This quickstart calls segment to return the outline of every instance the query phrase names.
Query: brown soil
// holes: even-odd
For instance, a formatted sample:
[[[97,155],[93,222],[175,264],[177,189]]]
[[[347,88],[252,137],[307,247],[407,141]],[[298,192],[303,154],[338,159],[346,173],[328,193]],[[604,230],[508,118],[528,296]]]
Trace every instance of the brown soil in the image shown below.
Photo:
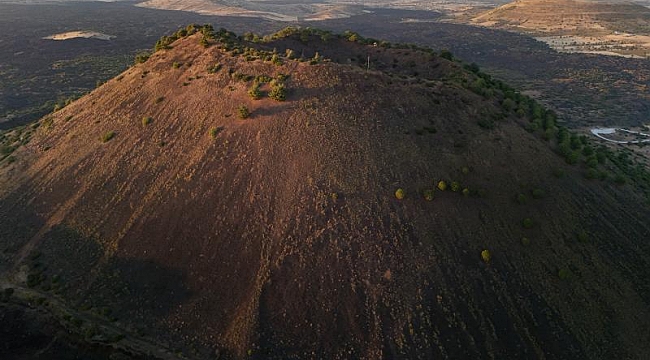
[[[473,77],[457,64],[418,50],[366,46],[344,40],[286,39],[262,46],[283,53],[287,45],[308,58],[317,52],[334,61],[317,64],[285,60],[283,66],[233,55],[216,47],[201,48],[198,36],[185,37],[55,114],[40,126],[31,143],[15,151],[16,162],[2,167],[2,200],[0,204],[0,268],[9,281],[21,283],[20,273],[28,271],[36,285],[79,311],[109,309],[127,333],[139,332],[188,357],[377,359],[382,358],[640,358],[649,352],[650,291],[648,287],[650,211],[633,187],[584,180],[577,168],[568,167],[541,138],[526,132],[514,114],[498,122],[493,130],[482,129],[476,121],[503,113],[498,98],[482,98],[459,85],[459,79]],[[287,76],[288,100],[252,99],[246,94],[252,83],[236,79],[235,74]],[[442,179],[479,191],[475,197],[439,190],[430,202],[421,195]],[[547,195],[520,205],[515,200],[517,193],[530,194],[537,187]],[[240,104],[251,110],[250,119],[237,117]],[[558,179],[551,175],[555,168],[565,169],[567,176]],[[533,218],[533,229],[522,228],[523,218]],[[480,258],[485,248],[492,254],[488,264]],[[397,188],[405,189],[404,200],[394,198]],[[587,231],[588,241],[578,241],[576,234]],[[112,130],[114,137],[105,143],[99,139]],[[207,71],[218,62],[222,68],[214,74]],[[364,69],[370,54],[371,70]],[[222,129],[211,137],[211,128]]]

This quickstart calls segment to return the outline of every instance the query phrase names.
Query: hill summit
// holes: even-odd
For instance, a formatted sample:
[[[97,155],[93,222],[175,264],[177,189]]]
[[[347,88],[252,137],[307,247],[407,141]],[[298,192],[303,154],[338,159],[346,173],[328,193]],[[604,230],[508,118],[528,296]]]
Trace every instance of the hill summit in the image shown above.
[[[40,305],[70,332],[138,354],[164,358],[328,358],[332,359],[431,358],[640,358],[649,352],[649,211],[642,187],[646,172],[633,166],[633,160],[598,146],[560,126],[553,112],[480,71],[476,65],[464,65],[447,52],[383,42],[349,32],[339,35],[313,29],[290,28],[266,37],[191,26],[159,41],[156,52],[87,95],[25,129],[3,135],[13,154],[1,162],[0,267],[6,300]]]

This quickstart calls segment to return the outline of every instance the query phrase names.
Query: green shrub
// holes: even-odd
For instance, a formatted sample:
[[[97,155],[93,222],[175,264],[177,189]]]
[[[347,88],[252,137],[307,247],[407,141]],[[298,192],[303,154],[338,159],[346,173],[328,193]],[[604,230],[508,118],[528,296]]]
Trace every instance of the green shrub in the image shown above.
[[[491,259],[491,254],[489,250],[484,250],[481,252],[481,256],[482,260],[486,263],[489,263]]]
[[[442,180],[438,182],[437,187],[439,190],[444,191],[447,189],[447,183],[443,180]]]
[[[265,83],[269,83],[273,80],[270,76],[266,75],[258,75],[255,79],[256,82],[260,84]]]
[[[146,62],[149,59],[150,55],[149,53],[143,52],[145,53],[140,53],[136,55],[135,59],[135,63],[138,64]]]
[[[590,180],[595,179],[597,178],[599,174],[597,170],[593,168],[589,168],[584,174],[585,178]]]
[[[5,288],[0,296],[0,301],[4,302],[8,302],[13,294],[14,293],[14,289],[12,288]]]
[[[454,181],[451,184],[451,190],[454,192],[459,192],[461,190],[461,186],[458,182]]]
[[[285,101],[286,99],[286,89],[283,83],[279,82],[272,82],[271,84],[272,88],[268,95],[271,98],[277,101]]]
[[[462,192],[463,196],[467,197],[469,196],[471,192],[470,192],[469,188],[464,188]]]
[[[557,178],[561,178],[565,176],[565,171],[563,169],[559,168],[554,168],[552,171],[553,176]]]
[[[223,127],[213,127],[209,129],[209,134],[212,139],[215,139],[219,133],[223,130]]]
[[[240,119],[246,119],[250,117],[250,112],[248,108],[244,105],[240,105],[238,108],[238,115]]]
[[[558,271],[558,276],[561,280],[565,280],[572,276],[570,270],[563,268]]]
[[[142,120],[142,125],[145,126],[149,124],[153,121],[153,118],[151,117],[143,117]]]
[[[432,189],[426,189],[428,190],[424,190],[423,195],[424,199],[427,201],[432,201],[434,198],[434,190]]]
[[[105,143],[111,140],[115,137],[115,132],[113,131],[107,131],[107,132],[103,134],[100,138],[101,142],[104,143]]]
[[[580,230],[576,235],[577,240],[580,242],[585,242],[587,241],[589,237],[587,232],[584,230]]]
[[[534,199],[540,199],[544,197],[545,196],[545,192],[541,189],[537,188],[533,190],[532,191],[532,195]]]
[[[273,54],[271,58],[271,62],[274,64],[279,66],[282,65],[282,59],[277,55],[279,54]]]
[[[580,157],[581,152],[578,150],[577,150],[570,153],[565,157],[565,161],[569,164],[573,165],[577,163]]]
[[[494,129],[495,127],[495,122],[491,119],[486,117],[478,120],[478,122],[477,122],[480,127],[484,129]]]
[[[173,62],[172,65],[173,68],[176,69],[180,68],[182,65],[182,63],[177,62]]]
[[[519,204],[523,205],[527,203],[527,198],[523,193],[519,193],[521,194],[518,194],[516,199]]]
[[[516,105],[515,101],[511,99],[507,98],[502,102],[502,106],[505,111],[509,112],[515,109]]]
[[[609,173],[607,171],[603,170],[602,170],[598,172],[598,178],[603,181],[607,180],[609,177]]]
[[[619,174],[615,176],[614,181],[617,184],[622,185],[626,184],[627,180],[625,176],[623,175]]]
[[[216,63],[216,64],[208,69],[208,73],[213,74],[219,71],[222,67],[223,66],[219,63]]]
[[[525,237],[524,236],[521,240],[521,244],[524,246],[526,246],[530,245],[530,241],[529,238]]]
[[[454,57],[452,53],[448,50],[447,49],[443,49],[440,53],[440,57],[441,57],[448,60],[453,61]]]
[[[260,86],[258,83],[254,83],[249,89],[248,91],[248,95],[254,100],[257,100],[261,98],[262,97],[262,93],[260,90]]]
[[[534,228],[534,223],[532,219],[530,218],[526,218],[522,220],[522,226],[526,229],[531,229],[533,226]]]
[[[210,46],[210,44],[207,37],[205,36],[203,36],[200,40],[199,42],[202,47],[206,48]]]
[[[398,188],[395,192],[395,196],[398,200],[402,200],[405,196],[405,192],[402,188]]]

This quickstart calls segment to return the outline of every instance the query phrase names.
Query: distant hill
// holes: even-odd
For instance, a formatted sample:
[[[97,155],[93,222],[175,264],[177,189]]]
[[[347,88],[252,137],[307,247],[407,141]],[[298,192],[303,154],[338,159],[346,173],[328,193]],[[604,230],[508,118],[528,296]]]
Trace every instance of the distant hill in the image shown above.
[[[650,50],[650,8],[639,4],[627,2],[586,1],[560,0],[518,0],[481,14],[472,19],[473,23],[484,26],[493,27],[523,32],[539,36],[558,36],[569,37],[565,42],[555,42],[549,41],[553,47],[570,46],[579,47],[578,52],[608,52],[616,54],[631,55],[646,57]]]
[[[155,53],[87,95],[32,125],[4,135],[0,168],[0,285],[16,290],[2,301],[27,304],[55,317],[68,332],[101,343],[160,358],[382,359],[546,358],[551,359],[642,358],[649,350],[650,209],[647,200],[649,174],[628,155],[601,148],[557,125],[555,114],[471,65],[455,61],[451,53],[369,39],[350,32],[339,35],[319,30],[290,28],[266,37],[191,26],[159,41]]]

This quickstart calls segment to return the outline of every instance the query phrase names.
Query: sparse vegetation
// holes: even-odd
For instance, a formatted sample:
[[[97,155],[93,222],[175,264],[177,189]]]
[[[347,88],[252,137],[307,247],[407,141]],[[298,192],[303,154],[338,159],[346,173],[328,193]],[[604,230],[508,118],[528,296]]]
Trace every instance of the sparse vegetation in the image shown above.
[[[534,227],[534,221],[530,218],[524,218],[522,221],[522,226],[526,229],[530,229]]]
[[[103,143],[105,143],[113,139],[115,136],[116,135],[114,131],[107,131],[101,135],[100,140]]]
[[[209,68],[208,69],[208,73],[213,74],[218,72],[222,68],[222,64],[218,63],[216,63],[216,64]]]
[[[533,192],[531,192],[534,199],[540,199],[544,197],[545,197],[545,193],[542,189],[536,188],[531,191]]]
[[[295,80],[286,82],[290,86],[296,86],[295,101],[289,104],[271,104],[270,99],[256,102],[249,100],[243,90],[248,88],[248,96],[258,100],[262,89],[266,92],[278,83],[285,84],[280,79],[271,79],[268,75],[257,75],[265,72],[271,74],[280,69],[270,65],[266,50],[260,52],[265,62],[246,63],[241,59],[221,58],[229,67],[257,75],[253,84],[234,83],[228,69],[216,76],[207,76],[207,80],[195,82],[197,92],[173,91],[178,89],[159,89],[161,73],[169,74],[175,80],[180,74],[169,68],[170,59],[185,50],[181,45],[169,53],[155,55],[153,60],[166,68],[151,74],[155,81],[138,82],[137,86],[142,86],[142,110],[156,116],[156,122],[146,130],[131,129],[130,133],[122,133],[122,128],[114,128],[120,132],[117,139],[120,144],[105,145],[104,150],[118,150],[112,145],[132,144],[147,151],[146,156],[129,156],[129,161],[133,161],[135,171],[149,166],[145,161],[160,161],[164,168],[178,173],[170,173],[168,178],[174,180],[168,184],[164,182],[154,189],[148,187],[152,183],[132,180],[141,178],[141,174],[131,175],[129,166],[120,168],[120,181],[134,187],[128,194],[121,191],[102,192],[96,203],[105,204],[108,199],[111,206],[116,205],[127,210],[129,204],[136,204],[147,212],[145,216],[152,219],[160,212],[163,220],[188,206],[193,208],[182,218],[192,230],[180,233],[177,225],[169,229],[171,232],[163,234],[170,237],[157,242],[155,238],[137,243],[141,234],[139,227],[134,227],[129,239],[135,239],[134,245],[142,246],[141,251],[150,249],[145,246],[162,244],[161,268],[172,267],[169,276],[166,268],[149,274],[147,264],[139,256],[131,264],[130,259],[114,259],[106,268],[95,267],[95,263],[87,266],[99,270],[91,275],[97,279],[92,285],[81,284],[86,291],[76,303],[86,302],[89,310],[93,304],[92,313],[85,313],[80,315],[86,320],[95,314],[110,316],[104,305],[117,305],[116,310],[123,308],[112,301],[125,299],[129,304],[151,304],[146,296],[153,293],[145,289],[155,289],[160,285],[159,278],[172,285],[164,289],[174,293],[173,296],[161,298],[161,309],[155,309],[153,317],[146,313],[138,313],[134,319],[143,321],[136,325],[146,327],[149,320],[168,314],[179,306],[187,303],[184,290],[173,287],[174,283],[183,283],[183,278],[192,272],[187,267],[194,266],[183,261],[205,261],[206,264],[212,259],[198,259],[203,251],[191,246],[187,250],[182,243],[188,237],[206,240],[202,242],[211,247],[212,254],[223,253],[227,258],[257,260],[257,238],[264,241],[295,243],[295,240],[302,241],[304,233],[310,242],[307,247],[300,245],[287,251],[286,264],[290,269],[307,266],[313,252],[319,253],[315,269],[318,271],[305,271],[305,278],[286,286],[280,275],[268,297],[272,312],[283,308],[273,307],[275,301],[302,300],[302,291],[293,292],[286,289],[306,289],[323,281],[327,289],[331,280],[337,287],[351,285],[353,290],[336,294],[340,300],[353,305],[349,307],[351,319],[366,315],[368,302],[365,281],[367,277],[376,287],[377,299],[388,299],[399,311],[404,303],[408,311],[397,315],[405,319],[415,316],[413,324],[404,323],[392,337],[404,340],[404,355],[420,349],[428,351],[427,345],[438,346],[430,342],[431,326],[418,324],[432,316],[430,305],[454,308],[454,303],[476,298],[476,294],[488,296],[495,299],[497,306],[509,306],[507,292],[516,297],[539,296],[539,291],[546,291],[541,306],[561,302],[562,293],[556,291],[557,285],[554,281],[538,281],[533,288],[517,280],[513,285],[526,285],[523,289],[503,283],[504,275],[516,270],[518,265],[531,264],[521,268],[527,279],[539,279],[544,276],[555,278],[555,273],[564,264],[550,261],[555,259],[552,254],[560,254],[558,260],[572,259],[572,268],[579,275],[584,273],[585,266],[591,266],[589,259],[591,252],[600,250],[591,245],[572,244],[565,240],[581,237],[573,222],[577,218],[568,212],[577,207],[574,199],[566,199],[570,193],[579,196],[586,201],[597,197],[601,183],[584,184],[582,179],[549,180],[551,166],[562,162],[557,159],[548,159],[542,146],[556,146],[557,125],[542,131],[551,122],[547,116],[534,118],[531,128],[536,129],[537,135],[544,136],[548,143],[532,139],[535,134],[522,133],[514,124],[527,125],[529,113],[533,113],[536,106],[517,100],[517,92],[510,93],[494,87],[494,83],[481,77],[476,80],[481,70],[475,64],[466,67],[472,73],[461,74],[469,77],[466,86],[474,83],[484,96],[488,96],[487,90],[493,90],[493,98],[485,99],[470,93],[453,80],[433,81],[430,88],[423,80],[408,73],[408,77],[374,77],[381,70],[378,59],[377,72],[365,72],[354,68],[354,72],[334,73],[344,80],[361,81],[370,94],[346,87],[332,87],[336,76],[329,76],[334,71],[348,71],[349,67],[325,64],[310,68],[306,64],[288,63],[289,60],[283,59]],[[110,217],[110,223],[98,225],[105,218],[102,216],[103,207],[93,208],[90,201],[83,201],[82,205],[73,204],[67,209],[73,214],[78,208],[87,211],[71,220],[86,233],[113,240],[115,234],[105,233],[105,229],[124,229],[117,216]],[[60,119],[86,103],[76,104],[64,113],[52,115],[55,120],[53,131],[45,141],[39,139],[38,146],[31,147],[40,151],[41,144],[52,144],[54,150],[45,156],[58,155],[67,150],[58,139],[78,123],[81,130],[86,125],[92,130],[92,120],[86,111],[75,112],[75,124],[65,124]],[[56,258],[49,271],[63,274],[68,282],[63,288],[67,294],[74,294],[83,278],[76,274],[85,268],[76,264],[73,269],[60,259],[60,253],[51,252],[49,247],[40,261],[45,263],[52,258]],[[513,101],[512,112],[506,120],[491,116],[486,117],[501,124],[498,131],[483,132],[474,123],[481,108],[493,108],[500,113],[499,104],[507,100]],[[284,109],[305,111],[304,117],[282,117],[279,121],[233,121],[233,109],[242,103],[253,106],[255,120],[287,115]],[[240,286],[241,279],[232,274],[249,274],[248,268],[257,271],[257,263],[247,264],[246,262],[228,263],[216,270],[225,270],[223,287]],[[617,233],[605,220],[603,224],[596,223],[614,213],[604,206],[591,218],[592,214],[580,214],[579,218],[598,225],[599,236],[593,238],[605,240]],[[481,282],[474,282],[480,286],[476,293],[475,286],[464,287],[461,293],[449,288],[465,277],[468,260],[470,272],[475,270],[490,275],[484,287]],[[196,149],[196,142],[208,147],[195,154],[206,158],[196,158],[198,162],[190,166],[166,166],[189,149]],[[423,314],[410,313],[410,293],[388,293],[385,290],[399,289],[405,278],[409,283],[408,289],[423,289],[416,303],[422,303],[423,307],[414,310]],[[122,184],[111,181],[112,177],[102,177],[107,171],[90,173],[89,177],[80,172],[80,181],[97,180],[98,184],[106,184],[108,190],[119,189]],[[599,170],[604,167],[595,154],[585,155],[590,145],[581,145],[577,167],[597,165]],[[444,75],[457,70],[459,62],[449,63],[430,56],[432,63],[424,65]],[[426,203],[419,196],[422,196],[426,202],[434,200],[434,191],[445,191],[449,187],[452,192],[461,192],[463,196],[485,196],[487,189],[491,190],[492,200],[463,199],[462,201],[450,194],[439,194],[433,203]],[[46,278],[31,270],[28,280],[39,292],[60,281]],[[612,195],[598,199],[607,206],[618,210],[611,199],[627,200],[625,196],[616,196],[617,194],[635,194],[627,189],[606,186]],[[209,292],[197,294],[206,297],[206,305],[211,308],[217,299],[218,309],[235,309],[239,303],[229,303],[227,297],[210,297]],[[100,128],[113,122],[123,123],[124,119],[135,118],[130,122],[136,126],[138,117],[131,112],[128,118],[107,112]],[[375,99],[369,89],[388,87],[383,82],[400,82],[399,92],[381,93]],[[438,269],[441,265],[444,269],[444,276],[451,280],[430,292],[430,286],[425,284],[440,275]],[[535,169],[522,169],[518,173],[509,166],[524,163],[525,156],[535,155]],[[433,102],[422,101],[429,93],[436,93],[441,114],[433,113],[427,118]],[[553,325],[559,337],[570,336],[569,343],[573,345],[575,340],[572,333],[573,328],[566,330],[563,323]],[[453,148],[451,145],[458,137],[474,139],[470,144],[481,144],[463,149]],[[469,305],[483,318],[474,319],[481,323],[488,320],[484,305],[475,301]],[[147,94],[166,94],[169,97],[164,106],[154,106]],[[401,66],[412,58],[415,69],[425,74],[417,60],[420,55],[411,51],[409,57],[399,57]],[[601,291],[597,286],[576,287],[576,299],[590,299],[583,296],[586,290]],[[138,271],[138,277],[127,284],[116,284],[113,289],[112,282]],[[411,251],[400,252],[397,259],[388,250],[406,243]],[[348,40],[356,43],[344,44],[359,53],[357,42],[362,41],[357,34],[350,34]],[[196,65],[202,67],[192,69],[205,74],[205,68],[215,60],[194,60]],[[466,311],[452,311],[448,320],[463,322]],[[232,187],[232,193],[225,198],[220,183],[215,188],[214,178]],[[515,323],[528,326],[526,316],[514,318],[518,314],[505,310]],[[570,315],[566,307],[553,306],[553,315],[563,317]],[[268,348],[252,344],[251,354],[263,357]],[[549,345],[548,349],[556,349],[556,339],[538,339],[541,347]],[[619,238],[621,247],[627,246],[626,259],[636,260],[629,249],[628,239]],[[274,219],[282,222],[282,227],[269,232],[266,223]],[[300,32],[298,36],[322,45],[310,31]],[[243,219],[254,219],[241,226],[228,227],[223,231],[218,228]],[[321,92],[315,90],[303,91],[303,84],[317,85],[329,90]],[[118,84],[122,88],[138,76],[141,69],[128,74],[127,81]],[[238,107],[239,118],[245,119],[250,115],[248,108],[244,105]],[[263,261],[273,264],[276,251],[264,252]],[[50,184],[35,179],[33,190],[36,193]],[[271,144],[271,152],[255,143],[255,134],[261,134],[262,144]],[[101,327],[97,338],[118,339]],[[160,191],[174,193],[164,199],[171,204],[162,204],[157,194]],[[553,194],[553,199],[535,201],[544,197],[544,191],[535,188],[536,185]],[[156,198],[146,198],[141,204],[137,196],[141,192],[156,195]],[[404,105],[404,120],[395,115],[394,108]],[[277,190],[291,196],[281,196],[281,202],[275,202],[273,192]],[[178,352],[193,353],[185,343],[178,344]],[[338,354],[349,354],[341,351],[340,344],[328,338],[323,341],[331,341]],[[537,341],[533,338],[517,339],[517,346]],[[399,183],[386,189],[386,183],[392,183],[397,178],[405,179],[409,183]],[[91,323],[80,323],[79,334],[91,328]],[[365,108],[361,114],[353,112],[361,108],[359,105],[370,101],[372,105]],[[187,201],[188,196],[205,196],[205,201]],[[621,221],[626,226],[624,215],[613,216],[610,222]],[[340,234],[358,234],[359,239],[340,238]],[[440,135],[428,136],[427,133],[436,133],[437,129],[422,124],[434,124],[440,130]],[[247,50],[236,56],[258,56],[255,52]],[[154,145],[157,143],[162,147],[165,143],[161,139],[170,141],[170,148],[160,149]],[[443,349],[444,344],[438,344],[441,351],[451,350],[452,355],[464,352],[456,352],[456,344],[453,349]],[[82,148],[84,153],[103,146],[92,143],[89,149]],[[265,40],[251,34],[249,40],[256,43]],[[492,249],[498,256],[492,259],[491,251],[480,247],[498,246]],[[319,330],[313,334],[325,336],[332,329]],[[402,337],[399,329],[411,331],[411,337]],[[377,141],[374,145],[373,134],[368,132],[378,128]],[[199,217],[205,213],[211,216],[207,224]],[[199,49],[194,37],[188,49]],[[418,266],[401,266],[413,260],[413,254]],[[410,156],[405,162],[385,160]],[[218,316],[210,326],[223,326]],[[193,97],[188,103],[175,94],[182,93],[182,96]],[[70,141],[71,144],[85,144],[84,138]],[[528,215],[540,223],[535,225],[529,217],[519,223],[518,220]],[[525,234],[535,241],[531,248],[518,247],[531,245],[528,237],[520,237]],[[142,118],[142,126],[151,123],[151,117]],[[229,124],[227,133],[215,124]],[[484,354],[486,352],[478,346],[471,353]],[[97,97],[98,110],[105,106],[103,100]],[[488,347],[494,345],[491,339],[481,339]],[[230,45],[216,41],[212,46],[226,47]],[[292,210],[277,212],[278,204]],[[332,303],[330,298],[323,298],[324,307]],[[208,309],[197,303],[197,313]],[[614,163],[605,157],[614,175]],[[635,235],[640,233],[630,228],[624,232]],[[579,174],[581,169],[570,169],[571,175]],[[384,197],[377,195],[381,189],[388,190]],[[414,129],[424,136],[416,137],[411,135]],[[291,302],[300,313],[300,302]],[[567,147],[573,153],[570,134]],[[584,254],[590,255],[586,265],[582,259]],[[312,354],[312,357],[326,358],[322,353]],[[54,169],[60,173],[67,170],[64,166]],[[365,349],[352,344],[354,352]],[[596,266],[606,266],[608,262],[596,262]],[[152,341],[158,333],[157,330],[150,333]],[[290,187],[277,189],[277,185],[287,184]],[[240,80],[255,76],[242,74]],[[114,294],[115,297],[101,297],[105,293]],[[180,312],[178,323],[186,320]],[[625,284],[627,290],[638,283]],[[550,221],[549,216],[557,216],[559,220]],[[233,39],[233,46],[239,46],[238,39]],[[340,285],[340,274],[347,274]],[[190,286],[192,291],[200,291],[199,287]],[[59,184],[55,180],[49,180],[54,187]],[[119,311],[121,317],[132,313]],[[49,211],[47,204],[42,205],[43,211]],[[409,87],[409,82],[415,84],[415,91]],[[395,98],[395,104],[383,100]],[[202,104],[193,112],[193,104]],[[593,208],[592,204],[584,207],[585,211]],[[606,251],[607,255],[616,256],[615,252]],[[303,160],[308,167],[293,168],[294,166],[303,166]],[[516,206],[515,201],[529,206]],[[326,308],[322,313],[326,316],[330,313]],[[328,55],[331,49],[321,48]],[[313,70],[319,77],[310,77]],[[113,84],[98,92],[100,95]],[[66,243],[66,248],[78,249]],[[203,276],[197,267],[197,277]],[[589,311],[598,308],[590,304]],[[306,323],[304,329],[309,332],[309,324]],[[257,341],[259,334],[251,333]],[[293,46],[296,40],[286,41]],[[642,261],[634,262],[635,269]],[[179,268],[179,277],[176,276],[176,266]],[[324,275],[321,269],[334,276]],[[361,161],[356,150],[361,150]],[[57,246],[53,241],[46,246]],[[311,121],[311,127],[302,126]],[[10,154],[16,144],[7,145],[11,147]],[[423,177],[427,179],[428,185],[424,185]],[[260,336],[260,342],[269,340]],[[576,348],[582,349],[581,344],[576,343]],[[297,45],[299,50],[308,46]],[[388,114],[390,119],[384,118],[382,114]],[[55,166],[67,159],[58,160]],[[243,353],[248,347],[238,349]],[[108,97],[115,104],[121,103]],[[374,174],[381,174],[376,181]],[[472,270],[472,263],[479,268]],[[349,269],[361,269],[360,273]],[[142,285],[146,291],[138,291]],[[523,115],[518,118],[514,111]],[[308,55],[314,50],[305,50]],[[490,239],[501,239],[490,243]],[[265,50],[273,47],[264,45]],[[106,198],[104,194],[116,197]],[[328,324],[319,320],[318,324]],[[473,167],[460,167],[467,164]],[[308,248],[308,254],[302,250]],[[538,304],[536,301],[532,307],[536,307]],[[377,45],[378,52],[382,45]],[[358,334],[365,338],[365,333]]]
[[[212,25],[208,24],[204,25],[191,24],[178,30],[170,36],[163,36],[155,43],[154,51],[159,51],[164,50],[171,49],[171,45],[177,40],[194,34],[198,32],[201,32],[203,36],[200,40],[200,44],[205,47],[208,47],[210,44],[208,40],[215,39],[215,34]]]
[[[238,108],[238,115],[240,119],[245,119],[249,118],[251,113],[250,112],[248,108],[244,105],[240,105]]]
[[[145,62],[149,59],[150,55],[151,54],[147,52],[144,52],[137,54],[135,58],[135,64],[140,64]]]
[[[220,132],[223,131],[224,128],[222,127],[211,127],[209,131],[209,134],[212,139],[215,139]]]
[[[279,55],[277,54],[273,54],[271,58],[271,62],[274,64],[279,66],[282,65],[282,61]]]

